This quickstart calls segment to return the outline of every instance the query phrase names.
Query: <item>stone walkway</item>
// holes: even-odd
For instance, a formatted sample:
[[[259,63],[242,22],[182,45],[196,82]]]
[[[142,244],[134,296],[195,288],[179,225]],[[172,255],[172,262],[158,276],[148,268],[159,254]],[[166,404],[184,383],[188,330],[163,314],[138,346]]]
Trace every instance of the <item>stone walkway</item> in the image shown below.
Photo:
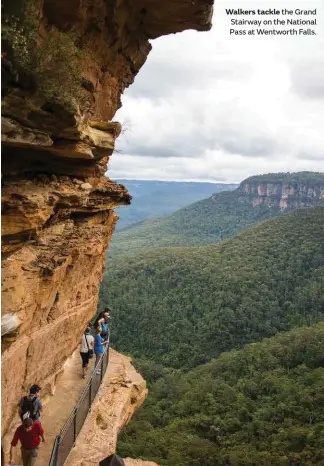
[[[66,462],[66,466],[97,466],[101,460],[115,451],[118,434],[122,428],[129,420],[133,413],[143,402],[147,394],[146,384],[142,377],[132,366],[130,358],[110,349],[108,368],[91,410],[77,439],[76,444]],[[60,432],[70,414],[92,373],[94,364],[94,357],[90,362],[87,378],[82,380],[81,360],[78,348],[65,364],[64,371],[57,381],[54,395],[50,397],[43,410],[41,420],[45,433],[45,442],[40,445],[37,466],[48,466],[55,438]],[[125,466],[158,466],[154,463],[126,458]],[[17,461],[20,448],[16,448],[16,464],[21,465],[21,461]]]
[[[88,373],[86,379],[82,379],[82,367],[79,347],[66,362],[64,366],[64,371],[58,378],[56,383],[54,395],[46,399],[44,405],[41,415],[41,422],[45,432],[45,443],[41,443],[39,450],[39,456],[37,462],[37,466],[48,466],[55,438],[59,434],[61,429],[65,423],[92,373],[94,365],[94,358],[90,361]],[[17,414],[16,425],[13,426],[12,431],[4,436],[5,462],[5,466],[8,466],[9,454],[9,447],[15,428],[21,424]],[[22,464],[20,453],[20,447],[16,446],[14,454],[14,458],[15,464],[20,465]]]
[[[82,379],[82,373],[81,358],[78,348],[66,362],[64,366],[64,371],[61,377],[56,384],[55,393],[49,400],[42,413],[42,423],[45,433],[45,443],[41,444],[40,448],[39,459],[36,466],[48,466],[55,438],[59,434],[61,429],[65,423],[71,411],[77,402],[79,397],[92,373],[94,365],[95,358],[91,359],[86,379]]]

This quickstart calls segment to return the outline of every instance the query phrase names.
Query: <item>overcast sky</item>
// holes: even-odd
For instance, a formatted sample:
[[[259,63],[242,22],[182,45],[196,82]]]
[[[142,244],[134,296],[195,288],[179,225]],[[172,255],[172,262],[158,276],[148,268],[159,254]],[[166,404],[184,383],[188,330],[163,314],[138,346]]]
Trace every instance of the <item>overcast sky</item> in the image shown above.
[[[270,172],[311,170],[324,172],[324,23],[323,4],[306,0],[302,3],[289,0],[277,4],[272,2],[271,7],[317,9],[317,36],[229,36],[230,20],[225,13],[225,8],[242,7],[246,9],[260,8],[260,3],[244,1],[230,2],[215,2],[212,31],[203,33],[189,31],[152,40],[153,49],[135,81],[122,97],[123,107],[116,115],[115,119],[124,123],[128,130],[121,136],[117,145],[118,152],[111,157],[108,175],[112,178],[238,182],[251,175]],[[314,16],[301,16],[300,19],[314,19]],[[267,2],[262,2],[263,9],[267,7]]]

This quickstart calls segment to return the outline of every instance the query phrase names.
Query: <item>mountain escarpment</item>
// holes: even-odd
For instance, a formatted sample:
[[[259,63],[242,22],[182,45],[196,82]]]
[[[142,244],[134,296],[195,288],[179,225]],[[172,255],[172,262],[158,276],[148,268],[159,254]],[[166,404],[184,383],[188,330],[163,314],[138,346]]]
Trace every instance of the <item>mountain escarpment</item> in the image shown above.
[[[312,207],[319,205],[324,205],[324,173],[306,172],[299,172],[295,173],[274,173],[250,177],[243,181],[237,189],[230,191],[219,192],[208,198],[194,203],[178,210],[171,215],[166,217],[147,220],[115,234],[109,249],[109,255],[121,254],[152,248],[211,244],[234,236],[242,230],[260,222],[299,208]]]
[[[304,207],[308,207],[324,203],[324,173],[302,172],[298,173],[281,173],[256,176],[251,177],[243,181],[238,189],[240,193],[240,202],[248,201],[255,207],[260,205],[264,205],[270,208],[273,207],[284,211]]]
[[[4,0],[3,5],[3,38],[2,141],[3,145],[2,188],[3,221],[2,240],[3,253],[2,260],[2,434],[8,430],[20,396],[33,382],[41,385],[44,393],[51,391],[66,359],[76,347],[85,325],[96,311],[99,287],[103,271],[106,251],[117,217],[113,209],[118,205],[130,203],[131,198],[124,187],[104,177],[108,162],[113,152],[115,141],[121,131],[121,124],[110,121],[119,107],[121,94],[133,81],[151,49],[150,39],[187,29],[208,30],[211,26],[212,0],[166,0],[105,1],[20,0],[14,3]]]

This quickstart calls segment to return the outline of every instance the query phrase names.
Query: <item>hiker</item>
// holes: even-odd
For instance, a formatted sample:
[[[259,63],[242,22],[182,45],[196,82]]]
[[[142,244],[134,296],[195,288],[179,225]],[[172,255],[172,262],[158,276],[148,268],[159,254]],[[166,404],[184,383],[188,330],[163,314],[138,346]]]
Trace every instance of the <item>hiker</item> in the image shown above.
[[[97,366],[98,361],[99,363],[100,358],[104,352],[104,346],[109,342],[104,340],[101,335],[101,329],[100,327],[96,327],[96,334],[94,344],[94,352],[96,356],[95,366]],[[97,375],[100,375],[102,369],[98,368],[96,372]]]
[[[101,312],[98,319],[97,324],[101,326],[101,336],[105,341],[108,340],[109,335],[110,331],[109,326],[108,324],[110,319],[110,315],[106,307],[105,311]]]
[[[81,341],[80,353],[82,360],[82,378],[85,379],[86,377],[86,373],[88,369],[89,360],[93,357],[94,342],[94,338],[90,333],[90,328],[88,327],[82,336]]]
[[[34,384],[36,385],[32,385],[29,391],[29,395],[21,398],[19,405],[19,414],[22,422],[26,418],[30,418],[34,421],[39,421],[40,417],[40,412],[43,408],[42,403],[39,397],[39,393],[41,389],[38,385]]]
[[[23,466],[35,466],[38,453],[38,449],[41,438],[43,442],[45,442],[44,435],[44,431],[40,422],[34,421],[30,418],[25,418],[22,423],[16,430],[13,438],[11,443],[10,452],[10,459],[9,464],[13,464],[13,448],[17,446],[18,441],[22,442],[21,443],[21,452],[22,456]]]

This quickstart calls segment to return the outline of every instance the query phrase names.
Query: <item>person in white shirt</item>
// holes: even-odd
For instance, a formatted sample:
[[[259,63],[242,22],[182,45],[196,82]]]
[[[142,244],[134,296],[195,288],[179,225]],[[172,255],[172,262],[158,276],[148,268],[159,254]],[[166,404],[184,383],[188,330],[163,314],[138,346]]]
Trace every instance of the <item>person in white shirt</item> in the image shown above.
[[[82,336],[81,341],[80,353],[82,361],[82,378],[85,379],[86,377],[86,373],[88,369],[89,359],[93,357],[94,339],[94,338],[90,333],[90,328],[88,327]]]

